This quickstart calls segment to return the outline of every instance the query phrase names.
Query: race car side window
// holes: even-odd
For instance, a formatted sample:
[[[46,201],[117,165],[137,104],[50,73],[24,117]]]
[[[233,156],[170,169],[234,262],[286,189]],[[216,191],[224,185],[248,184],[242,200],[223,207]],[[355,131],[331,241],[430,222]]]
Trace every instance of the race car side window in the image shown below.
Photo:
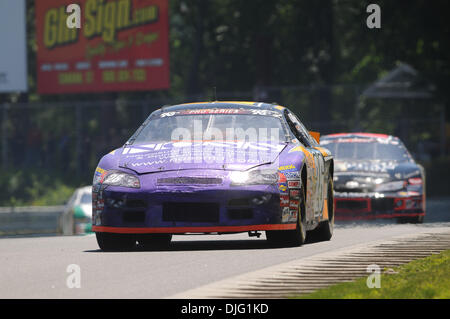
[[[309,132],[296,115],[292,113],[292,114],[297,121],[296,123],[298,123],[299,129],[308,141],[311,147],[312,146],[319,146],[315,139],[311,136]]]
[[[301,143],[307,147],[311,147],[311,144],[306,134],[302,131],[302,127],[300,122],[299,121],[291,112],[286,109],[285,112],[286,121],[287,121],[291,130],[295,136]]]

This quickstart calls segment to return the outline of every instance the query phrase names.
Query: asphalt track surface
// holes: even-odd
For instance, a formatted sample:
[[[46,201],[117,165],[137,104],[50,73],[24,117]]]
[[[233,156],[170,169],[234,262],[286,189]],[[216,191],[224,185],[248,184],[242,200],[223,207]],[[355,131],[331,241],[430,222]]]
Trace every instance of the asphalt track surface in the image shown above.
[[[287,262],[300,259],[322,253],[397,236],[417,233],[426,231],[433,227],[450,227],[450,211],[447,203],[439,201],[433,212],[428,214],[423,225],[398,224],[393,221],[349,222],[337,224],[332,241],[311,243],[296,248],[273,248],[267,245],[264,235],[259,238],[249,238],[247,234],[174,236],[172,247],[164,251],[146,251],[138,249],[128,252],[103,252],[99,250],[94,235],[64,237],[60,236],[9,238],[0,238],[0,298],[167,298],[185,291],[231,277]],[[80,288],[68,288],[67,280],[74,277],[67,270],[70,264],[78,264],[80,271]]]

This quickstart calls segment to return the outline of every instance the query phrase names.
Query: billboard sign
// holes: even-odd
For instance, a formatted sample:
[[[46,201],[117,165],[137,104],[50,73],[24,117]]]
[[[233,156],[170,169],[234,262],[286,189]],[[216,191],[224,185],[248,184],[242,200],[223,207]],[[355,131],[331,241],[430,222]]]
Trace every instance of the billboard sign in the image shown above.
[[[38,50],[37,57],[38,92],[42,94],[118,91],[152,90],[169,88],[168,4],[168,0],[76,0],[36,0],[36,26]],[[72,19],[72,11],[66,12],[67,7],[72,4],[77,4],[80,9],[80,28],[72,27],[67,21]]]
[[[0,54],[0,93],[27,91],[27,58],[26,35],[26,11],[25,0],[0,0],[0,41],[1,45]]]

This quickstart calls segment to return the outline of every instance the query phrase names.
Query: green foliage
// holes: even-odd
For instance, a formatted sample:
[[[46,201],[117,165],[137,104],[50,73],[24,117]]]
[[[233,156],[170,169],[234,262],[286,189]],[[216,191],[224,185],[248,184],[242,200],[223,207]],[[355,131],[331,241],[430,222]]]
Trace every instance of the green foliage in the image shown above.
[[[23,206],[34,205],[38,206],[49,205],[63,205],[70,197],[77,187],[82,186],[76,178],[71,178],[58,175],[52,172],[29,170],[21,170],[17,171],[4,171],[0,172],[0,189],[5,190],[0,193],[0,206]]]
[[[450,249],[440,254],[431,256],[423,259],[416,260],[395,269],[398,274],[381,274],[381,288],[375,288],[369,289],[366,284],[367,278],[362,278],[352,282],[344,283],[331,286],[310,294],[298,297],[304,299],[433,299],[446,299],[450,298]]]

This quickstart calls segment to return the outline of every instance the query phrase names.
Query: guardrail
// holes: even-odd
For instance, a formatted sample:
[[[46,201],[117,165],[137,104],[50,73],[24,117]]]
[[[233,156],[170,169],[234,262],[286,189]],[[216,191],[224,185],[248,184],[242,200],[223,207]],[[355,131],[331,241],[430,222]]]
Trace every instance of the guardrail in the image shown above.
[[[39,235],[50,234],[73,235],[74,231],[74,225],[73,214],[63,206],[30,206],[28,207],[0,207],[0,236],[19,235],[25,235],[34,234]]]
[[[39,235],[50,234],[69,235],[73,235],[75,232],[73,212],[64,206],[30,206],[28,207],[0,207],[0,236],[21,235],[28,235],[32,234]],[[445,197],[441,198],[431,198],[427,199],[427,212],[425,218],[425,223],[450,222],[450,197]]]

